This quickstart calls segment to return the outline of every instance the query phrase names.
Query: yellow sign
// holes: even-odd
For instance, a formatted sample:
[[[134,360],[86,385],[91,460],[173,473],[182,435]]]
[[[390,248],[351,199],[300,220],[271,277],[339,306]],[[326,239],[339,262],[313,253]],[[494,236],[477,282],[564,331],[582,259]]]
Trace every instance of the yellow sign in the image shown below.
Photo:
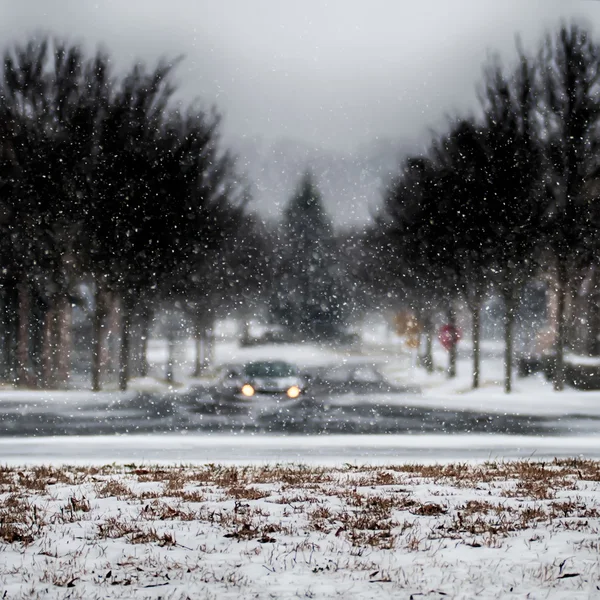
[[[410,335],[406,338],[405,342],[406,346],[412,349],[416,349],[419,347],[420,343],[420,339],[418,334],[416,335]]]
[[[403,335],[407,332],[408,322],[411,317],[410,313],[402,312],[396,314],[394,320],[395,326],[395,330],[398,335]]]
[[[421,332],[421,327],[416,318],[412,313],[406,311],[404,312],[400,312],[396,314],[394,320],[396,333],[399,335],[415,335]]]

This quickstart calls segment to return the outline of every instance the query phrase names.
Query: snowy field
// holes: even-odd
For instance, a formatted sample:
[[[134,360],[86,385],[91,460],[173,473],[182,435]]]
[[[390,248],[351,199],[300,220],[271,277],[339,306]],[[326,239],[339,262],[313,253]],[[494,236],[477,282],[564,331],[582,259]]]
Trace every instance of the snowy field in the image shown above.
[[[175,383],[164,382],[166,344],[156,340],[150,347],[151,374],[143,380],[134,380],[129,392],[73,390],[66,392],[0,390],[0,416],[4,429],[0,441],[0,598],[88,599],[111,598],[165,599],[410,598],[500,598],[559,599],[600,598],[600,442],[600,392],[554,391],[541,376],[515,380],[515,394],[502,393],[502,365],[497,344],[485,344],[481,390],[471,392],[469,351],[463,346],[456,380],[447,380],[443,369],[447,356],[438,348],[434,357],[439,368],[432,377],[415,367],[415,357],[395,338],[367,337],[361,348],[339,350],[306,345],[241,347],[226,334],[215,345],[215,365],[281,357],[305,368],[364,361],[378,366],[392,382],[420,388],[420,393],[364,396],[349,394],[284,407],[249,404],[240,414],[224,412],[203,393],[213,374],[192,380],[193,343],[178,345]],[[26,423],[29,435],[10,434]],[[389,427],[406,433],[372,434]],[[339,434],[333,425],[353,425]],[[352,426],[371,435],[352,434]],[[70,435],[55,435],[66,427]]]
[[[600,462],[572,459],[560,461],[494,462],[429,466],[403,463],[384,467],[343,465],[338,468],[294,465],[166,467],[130,464],[125,466],[0,469],[0,593],[2,598],[94,599],[105,598],[173,599],[336,598],[382,599],[455,598],[583,599],[600,597],[599,550]]]

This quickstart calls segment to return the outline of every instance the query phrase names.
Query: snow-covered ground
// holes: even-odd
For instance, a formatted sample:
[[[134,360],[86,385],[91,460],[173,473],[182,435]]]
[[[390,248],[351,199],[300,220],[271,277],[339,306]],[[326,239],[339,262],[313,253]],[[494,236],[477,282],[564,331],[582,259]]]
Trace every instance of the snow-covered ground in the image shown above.
[[[175,384],[165,383],[166,344],[158,340],[150,346],[151,376],[132,382],[131,392],[52,392],[0,390],[0,421],[6,428],[0,439],[0,598],[94,599],[99,598],[179,599],[332,598],[534,598],[557,599],[600,598],[600,484],[600,425],[600,392],[554,391],[540,376],[515,380],[515,394],[503,394],[501,349],[497,343],[484,343],[481,390],[471,391],[468,351],[459,360],[457,379],[448,380],[443,369],[448,356],[438,346],[434,357],[439,370],[431,377],[415,366],[416,358],[397,337],[374,329],[361,348],[342,350],[304,344],[241,348],[226,327],[215,346],[215,365],[267,358],[287,359],[304,368],[354,361],[376,363],[393,382],[420,386],[421,393],[361,397],[349,395],[310,406],[315,415],[334,421],[359,415],[368,432],[386,413],[388,419],[408,418],[424,426],[428,419],[439,419],[438,433],[363,435],[299,432],[282,434],[249,433],[253,418],[275,423],[282,411],[254,407],[235,433],[212,430],[215,416],[194,405],[194,390],[207,385],[212,374],[192,380],[193,343],[178,345]],[[51,423],[89,424],[91,433],[114,429],[119,435],[39,435]],[[514,426],[545,421],[561,435],[515,435]],[[18,421],[29,423],[31,436],[5,436]],[[159,428],[149,435],[135,434],[151,420]]]
[[[132,464],[125,467],[2,469],[0,475],[0,592],[3,598],[92,599],[107,598],[172,599],[339,598],[376,599],[443,598],[586,599],[599,597],[600,463],[583,459],[542,463],[533,461],[435,466],[398,464],[381,467],[346,465],[336,468],[276,465],[250,468],[209,465],[202,467],[156,467]]]
[[[494,459],[571,457],[575,456],[600,459],[600,446],[597,435],[557,436],[528,436],[495,434],[381,435],[285,435],[163,434],[141,435],[117,435],[26,437],[0,438],[0,463],[9,465],[64,464],[90,465],[135,462],[141,464],[257,464],[298,463],[334,466],[365,463],[385,465],[399,461],[437,463]]]

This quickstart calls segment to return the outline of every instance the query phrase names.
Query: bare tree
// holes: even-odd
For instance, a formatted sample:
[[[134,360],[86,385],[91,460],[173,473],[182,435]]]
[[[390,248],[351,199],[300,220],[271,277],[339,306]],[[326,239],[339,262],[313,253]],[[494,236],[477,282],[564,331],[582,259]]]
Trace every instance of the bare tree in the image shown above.
[[[536,117],[538,108],[536,80],[536,66],[519,45],[519,63],[513,70],[507,72],[497,57],[490,61],[484,69],[484,84],[480,94],[481,105],[484,111],[485,141],[491,159],[486,183],[487,189],[486,195],[494,225],[490,233],[493,251],[491,258],[492,276],[504,301],[505,374],[504,389],[508,394],[512,389],[513,353],[513,332],[516,311],[525,286],[532,274],[535,254],[540,242],[540,230],[544,207],[541,196],[542,156]]]
[[[548,34],[540,55],[540,89],[543,95],[544,140],[547,172],[547,195],[548,205],[545,217],[545,245],[553,254],[556,270],[557,318],[557,332],[555,346],[554,389],[564,389],[564,351],[566,340],[565,304],[570,282],[569,271],[589,259],[589,240],[594,237],[589,216],[590,206],[582,192],[591,167],[593,143],[600,115],[600,98],[597,93],[600,77],[600,48],[583,26],[573,23],[563,25],[553,34]]]

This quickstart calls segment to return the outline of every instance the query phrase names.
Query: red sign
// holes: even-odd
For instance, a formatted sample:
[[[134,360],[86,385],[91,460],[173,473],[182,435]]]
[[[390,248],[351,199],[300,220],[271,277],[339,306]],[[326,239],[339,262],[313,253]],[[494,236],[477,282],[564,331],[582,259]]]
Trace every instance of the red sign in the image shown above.
[[[453,347],[460,341],[461,337],[461,333],[459,329],[451,325],[447,324],[439,328],[438,337],[443,347],[447,350],[449,350]]]

